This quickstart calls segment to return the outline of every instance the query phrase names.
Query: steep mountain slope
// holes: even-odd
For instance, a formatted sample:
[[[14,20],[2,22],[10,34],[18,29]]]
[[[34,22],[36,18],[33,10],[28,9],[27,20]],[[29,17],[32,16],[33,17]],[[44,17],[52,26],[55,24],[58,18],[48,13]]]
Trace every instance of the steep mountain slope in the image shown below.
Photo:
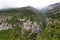
[[[0,10],[0,26],[2,27],[1,25],[3,24],[3,28],[4,27],[6,27],[1,29],[6,29],[7,27],[7,30],[1,30],[0,33],[1,37],[0,35],[0,40],[60,40],[60,3],[55,3],[57,4],[53,4],[41,10],[37,10],[37,9],[30,6],[27,7],[17,8],[10,9]],[[6,26],[4,26],[4,25],[5,25]]]
[[[40,13],[38,12],[37,11],[35,8],[29,7],[23,7],[21,8],[12,9],[2,10],[0,12],[0,29],[1,29],[0,33],[1,37],[0,35],[0,40],[36,40],[36,38],[37,34],[41,32],[43,27],[42,26],[42,19],[40,15],[37,15]],[[2,22],[2,20],[3,20],[3,21]],[[2,26],[2,27],[1,28],[1,26]],[[4,29],[4,27],[5,27],[5,28]],[[11,27],[13,28],[10,28]]]
[[[45,22],[46,22],[46,28],[44,29],[44,31],[42,31],[42,33],[41,33],[37,36],[37,40],[60,40],[60,3],[56,3],[56,4],[51,5],[46,8],[47,11],[45,11],[44,13],[42,11],[43,15],[46,15],[44,17],[45,18]],[[44,14],[44,13],[46,13]]]
[[[47,15],[46,14],[55,12],[60,10],[60,2],[58,3],[57,3],[50,5],[49,6],[42,9],[40,11],[43,15]]]

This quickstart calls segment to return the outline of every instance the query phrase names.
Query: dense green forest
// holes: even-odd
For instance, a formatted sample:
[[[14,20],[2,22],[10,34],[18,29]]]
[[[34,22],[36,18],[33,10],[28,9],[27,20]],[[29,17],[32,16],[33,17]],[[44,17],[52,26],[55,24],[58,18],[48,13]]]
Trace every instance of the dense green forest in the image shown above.
[[[32,7],[22,7],[22,8],[15,8],[15,9],[6,9],[6,10],[0,10],[0,40],[60,40],[60,5],[59,5],[60,3],[56,3],[57,4],[49,5],[52,6],[53,9],[49,9],[48,8],[45,10],[45,12],[42,11],[41,10],[38,10]],[[47,12],[46,10],[48,10]],[[2,25],[4,25],[2,26]],[[56,6],[57,5],[57,6]],[[4,27],[3,26],[4,26]],[[7,27],[6,27],[7,26]],[[6,29],[7,28],[7,29]]]

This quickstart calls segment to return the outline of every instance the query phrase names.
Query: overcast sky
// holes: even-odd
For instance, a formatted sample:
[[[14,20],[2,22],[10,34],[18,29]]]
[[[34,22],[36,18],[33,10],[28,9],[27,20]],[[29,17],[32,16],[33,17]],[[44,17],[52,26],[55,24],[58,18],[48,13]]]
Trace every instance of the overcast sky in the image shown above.
[[[0,0],[0,9],[5,8],[10,8],[14,7],[12,8],[17,7],[21,7],[28,6],[32,6],[36,8],[42,8],[55,3],[60,2],[60,0]]]

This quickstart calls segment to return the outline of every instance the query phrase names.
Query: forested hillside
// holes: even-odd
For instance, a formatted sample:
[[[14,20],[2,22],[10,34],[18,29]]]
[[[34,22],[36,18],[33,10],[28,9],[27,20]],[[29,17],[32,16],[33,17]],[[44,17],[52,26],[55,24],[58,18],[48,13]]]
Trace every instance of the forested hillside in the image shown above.
[[[12,9],[8,10],[10,9],[5,10],[1,10],[0,13],[0,27],[1,25],[0,29],[0,33],[1,37],[0,35],[0,40],[35,40],[37,35],[42,31],[41,27],[42,29],[42,20],[41,16],[37,16],[39,15],[33,10],[30,9],[32,8],[24,7],[22,8],[14,9]],[[39,17],[40,17],[40,18],[39,19]]]
[[[46,24],[46,28],[43,30],[45,31],[43,31],[38,35],[36,40],[60,40],[60,3],[56,3],[56,4],[51,5],[47,8],[52,7],[51,9],[46,9],[48,10],[45,14],[46,18],[45,16]]]
[[[10,9],[6,9],[0,10],[0,40],[60,40],[60,3],[56,3],[56,4],[51,5],[41,10],[39,10],[29,6],[28,7],[16,8]]]

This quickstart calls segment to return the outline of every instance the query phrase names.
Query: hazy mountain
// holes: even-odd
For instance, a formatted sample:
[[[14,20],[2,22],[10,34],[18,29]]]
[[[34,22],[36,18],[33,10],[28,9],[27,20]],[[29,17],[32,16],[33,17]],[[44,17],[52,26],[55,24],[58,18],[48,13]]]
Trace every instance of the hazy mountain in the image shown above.
[[[60,40],[60,3],[56,3],[56,4],[49,5],[49,6],[41,10],[42,15],[44,16],[45,20],[46,24],[45,22],[46,27],[45,27],[44,31],[41,31],[43,32],[38,35],[36,40]]]
[[[6,29],[6,27],[8,27],[8,30],[2,30],[2,31],[0,31],[0,34],[1,36],[0,37],[1,40],[60,40],[60,3],[53,4],[48,6],[49,6],[42,9],[36,9],[37,8],[31,7],[31,6],[27,6],[27,7],[21,7],[21,8],[8,8],[8,9],[2,9],[2,10],[0,10],[0,28],[2,28],[2,29]],[[12,29],[9,29],[12,26]],[[3,25],[3,26],[2,25]],[[8,26],[9,26],[9,27]]]
[[[39,11],[37,9],[30,6],[27,6],[27,7],[22,7],[22,8],[2,9],[2,10],[0,10],[0,22],[1,24],[0,24],[0,34],[1,35],[0,38],[1,40],[35,40],[36,39],[36,37],[43,30],[43,27],[42,27],[42,17],[39,15]],[[11,27],[12,29],[10,29]],[[7,34],[8,36],[6,36]],[[7,28],[8,27],[8,29]],[[1,31],[1,30],[3,30]],[[2,37],[2,36],[4,36]],[[4,25],[4,26],[3,25]],[[3,28],[4,27],[4,28]],[[5,30],[4,30],[5,29]],[[11,30],[11,31],[10,31]],[[7,32],[6,31],[7,31]],[[5,32],[5,33],[4,33]],[[4,35],[5,35],[5,36]],[[13,36],[12,35],[13,35]],[[6,36],[6,37],[5,36]],[[4,37],[4,38],[3,38]],[[16,38],[17,37],[17,38]]]

